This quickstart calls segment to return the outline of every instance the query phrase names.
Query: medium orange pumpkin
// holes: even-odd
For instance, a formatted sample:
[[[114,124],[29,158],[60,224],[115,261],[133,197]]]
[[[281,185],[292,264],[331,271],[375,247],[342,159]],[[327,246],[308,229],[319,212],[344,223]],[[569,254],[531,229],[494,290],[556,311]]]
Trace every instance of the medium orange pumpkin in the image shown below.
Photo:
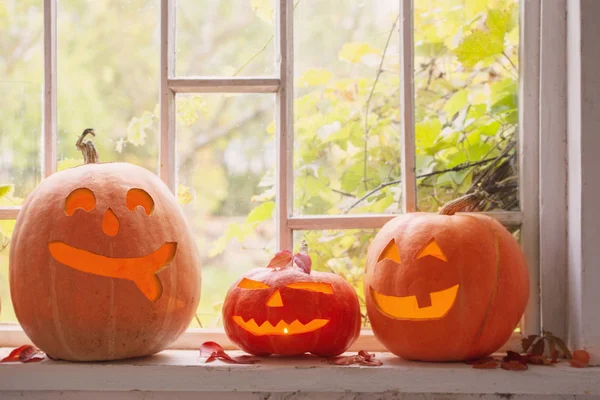
[[[365,292],[368,315],[375,335],[389,351],[406,359],[429,361],[458,361],[484,357],[499,349],[510,337],[525,309],[529,294],[528,271],[523,254],[517,241],[502,225],[491,217],[474,213],[453,214],[466,204],[470,204],[472,196],[447,204],[438,214],[412,213],[397,217],[383,226],[369,247],[366,263]]]
[[[200,297],[200,272],[197,250],[183,215],[174,197],[159,178],[145,169],[128,163],[90,163],[50,175],[28,196],[18,216],[11,244],[10,261],[10,284],[15,313],[22,327],[33,343],[52,357],[75,361],[111,360],[148,355],[164,349],[186,330],[195,312]],[[98,160],[92,142],[83,143],[82,138],[91,131],[86,130],[78,143],[88,162]]]
[[[256,268],[251,270],[235,283],[227,293],[223,307],[223,322],[226,334],[230,340],[246,352],[257,355],[277,354],[282,355],[297,355],[309,352],[319,356],[329,357],[344,353],[357,338],[360,332],[361,317],[357,295],[351,285],[337,274],[311,271],[311,260],[305,252],[293,256],[288,250],[278,253],[267,268]]]

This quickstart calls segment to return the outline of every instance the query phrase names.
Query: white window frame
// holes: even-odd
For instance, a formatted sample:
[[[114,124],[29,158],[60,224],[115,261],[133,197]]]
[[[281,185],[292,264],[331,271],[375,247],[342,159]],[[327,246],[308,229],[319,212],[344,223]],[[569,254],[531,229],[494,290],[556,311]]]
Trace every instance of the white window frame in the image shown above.
[[[565,61],[563,45],[566,27],[562,27],[566,5],[565,0],[550,3],[539,0],[520,0],[521,33],[520,48],[520,61],[519,116],[520,212],[486,212],[506,226],[520,225],[522,243],[530,270],[531,294],[522,326],[522,333],[513,335],[507,346],[515,349],[524,334],[540,333],[542,327],[558,335],[566,334],[566,285],[559,278],[566,275],[566,165],[555,158],[564,159],[565,150],[566,115],[563,111],[565,98],[547,90],[548,83],[562,85],[567,81],[564,75]],[[176,187],[175,96],[179,93],[274,93],[276,97],[276,232],[278,249],[290,249],[293,244],[293,231],[299,230],[344,229],[377,229],[396,216],[379,214],[326,216],[293,216],[293,2],[289,0],[276,0],[276,49],[277,77],[214,78],[210,77],[179,77],[175,75],[175,30],[176,0],[161,0],[160,13],[160,160],[159,175],[173,193]],[[413,0],[400,0],[401,83],[403,212],[414,212],[416,208],[413,63]],[[57,90],[57,0],[44,0],[44,105],[42,137],[43,178],[56,172]],[[222,329],[188,329],[171,348],[196,348],[203,340],[214,340],[229,348],[233,346],[227,339]],[[20,327],[6,324],[0,326],[0,346],[14,346],[29,342]],[[352,349],[385,350],[370,331],[364,331]],[[2,207],[0,211],[0,219],[15,219],[20,207]],[[547,62],[549,57],[559,57],[563,63]],[[541,141],[540,132],[545,133]]]

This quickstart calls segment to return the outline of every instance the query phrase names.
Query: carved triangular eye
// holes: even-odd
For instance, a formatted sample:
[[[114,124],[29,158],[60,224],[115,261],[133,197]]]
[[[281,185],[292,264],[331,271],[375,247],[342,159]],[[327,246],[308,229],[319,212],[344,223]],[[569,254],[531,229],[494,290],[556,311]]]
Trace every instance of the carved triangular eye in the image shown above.
[[[269,288],[269,286],[261,282],[256,281],[245,278],[244,278],[238,283],[238,287],[245,289],[256,290]]]
[[[447,262],[448,260],[446,256],[438,245],[434,238],[432,238],[419,252],[416,258],[418,259],[427,256],[432,256]]]
[[[398,248],[394,239],[392,239],[385,248],[380,255],[378,259],[378,262],[384,259],[389,259],[394,261],[398,263],[400,263],[401,260],[400,255]]]
[[[316,282],[298,282],[294,283],[291,283],[285,286],[289,288],[311,291],[314,292],[318,292],[328,294],[333,294],[333,287],[330,283]]]

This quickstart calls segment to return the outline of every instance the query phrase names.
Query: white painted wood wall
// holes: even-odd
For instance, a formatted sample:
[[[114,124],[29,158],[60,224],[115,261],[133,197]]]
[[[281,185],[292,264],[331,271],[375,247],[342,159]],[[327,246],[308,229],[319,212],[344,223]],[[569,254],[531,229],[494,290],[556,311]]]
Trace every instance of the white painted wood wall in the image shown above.
[[[592,362],[596,365],[600,364],[600,166],[600,26],[598,19],[600,12],[600,0],[568,0],[567,7],[568,121],[568,307],[569,341],[573,347],[586,349],[592,356]]]
[[[194,392],[145,392],[141,391],[108,393],[104,392],[58,392],[6,392],[7,399],[32,400],[102,400],[106,399],[115,400],[248,400],[588,400],[597,399],[596,397],[587,395],[512,395],[503,393],[482,395],[478,394],[447,394],[443,393],[421,394],[408,394],[394,391],[381,393],[348,393],[286,392],[233,392],[229,393],[217,392],[205,392],[201,394]]]

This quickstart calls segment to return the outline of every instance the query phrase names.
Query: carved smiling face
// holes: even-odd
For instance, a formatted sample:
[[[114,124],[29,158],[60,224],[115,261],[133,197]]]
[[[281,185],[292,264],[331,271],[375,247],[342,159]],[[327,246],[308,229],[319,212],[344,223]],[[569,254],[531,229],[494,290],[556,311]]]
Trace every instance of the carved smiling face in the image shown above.
[[[414,284],[410,286],[404,296],[383,295],[370,286],[370,292],[372,299],[380,311],[392,318],[400,320],[433,320],[442,318],[447,314],[454,304],[460,285],[457,283],[447,287],[442,283],[429,282],[420,284]],[[408,275],[415,274],[421,268],[437,269],[436,274],[440,276],[445,275],[452,275],[452,269],[447,267],[448,259],[434,238],[432,238],[418,251],[413,262],[415,268],[405,271],[403,279],[411,279]],[[401,257],[395,239],[391,239],[386,247],[379,257],[378,262],[382,269],[401,265]],[[419,279],[412,279],[413,282],[419,282]],[[452,283],[452,277],[446,278]]]
[[[304,322],[297,318],[290,323],[285,321],[290,319],[289,315],[295,315],[297,306],[294,302],[299,296],[285,289],[299,290],[310,292],[303,295],[310,299],[311,293],[320,293],[328,295],[333,295],[333,286],[329,283],[304,281],[287,283],[282,287],[278,281],[277,286],[271,290],[268,284],[247,278],[243,278],[238,284],[237,287],[243,290],[257,291],[258,290],[265,291],[269,294],[264,306],[270,308],[277,308],[279,312],[271,312],[272,315],[280,314],[280,319],[267,318],[263,321],[258,321],[250,314],[243,312],[239,313],[244,315],[233,315],[232,318],[235,323],[245,330],[257,336],[272,335],[295,335],[314,331],[323,327],[330,322],[330,317],[321,315],[318,309],[313,311],[313,315],[319,315],[320,318],[303,318]],[[291,310],[286,310],[281,293],[283,289],[286,293],[286,297],[289,296],[287,303]]]
[[[17,316],[26,333],[35,344],[52,356],[69,360],[106,360],[146,355],[163,349],[187,328],[197,307],[200,293],[200,274],[198,256],[192,236],[175,198],[157,176],[140,167],[124,163],[84,165],[56,173],[43,181],[27,199],[19,215],[11,248],[10,272],[11,292]]]
[[[231,340],[247,352],[260,355],[273,354],[293,355],[308,352],[320,355],[333,355],[341,353],[351,344],[358,332],[360,324],[360,317],[358,300],[352,287],[340,277],[334,274],[318,272],[305,273],[301,268],[291,266],[283,268],[259,268],[251,270],[228,291],[223,308],[223,320],[226,332]]]
[[[416,213],[395,218],[384,226],[371,244],[367,257],[365,281],[365,294],[368,313],[374,333],[389,350],[405,358],[434,361],[462,360],[486,355],[496,350],[508,339],[523,313],[528,293],[527,269],[519,246],[510,233],[495,220],[481,215],[436,215]]]
[[[110,257],[70,245],[62,241],[56,240],[48,243],[48,248],[53,258],[63,264],[83,272],[114,278],[132,280],[150,301],[157,301],[162,294],[162,285],[155,273],[166,267],[176,254],[177,242],[165,242],[157,249],[149,253],[134,257]],[[78,209],[84,212],[92,212],[98,205],[93,191],[87,188],[76,188],[66,197],[64,210],[67,216],[73,216]],[[154,211],[154,200],[145,190],[138,188],[133,188],[128,190],[123,200],[128,211],[135,212],[138,207],[149,217]],[[102,232],[112,238],[118,234],[120,227],[119,218],[110,206],[104,212],[101,225]]]

